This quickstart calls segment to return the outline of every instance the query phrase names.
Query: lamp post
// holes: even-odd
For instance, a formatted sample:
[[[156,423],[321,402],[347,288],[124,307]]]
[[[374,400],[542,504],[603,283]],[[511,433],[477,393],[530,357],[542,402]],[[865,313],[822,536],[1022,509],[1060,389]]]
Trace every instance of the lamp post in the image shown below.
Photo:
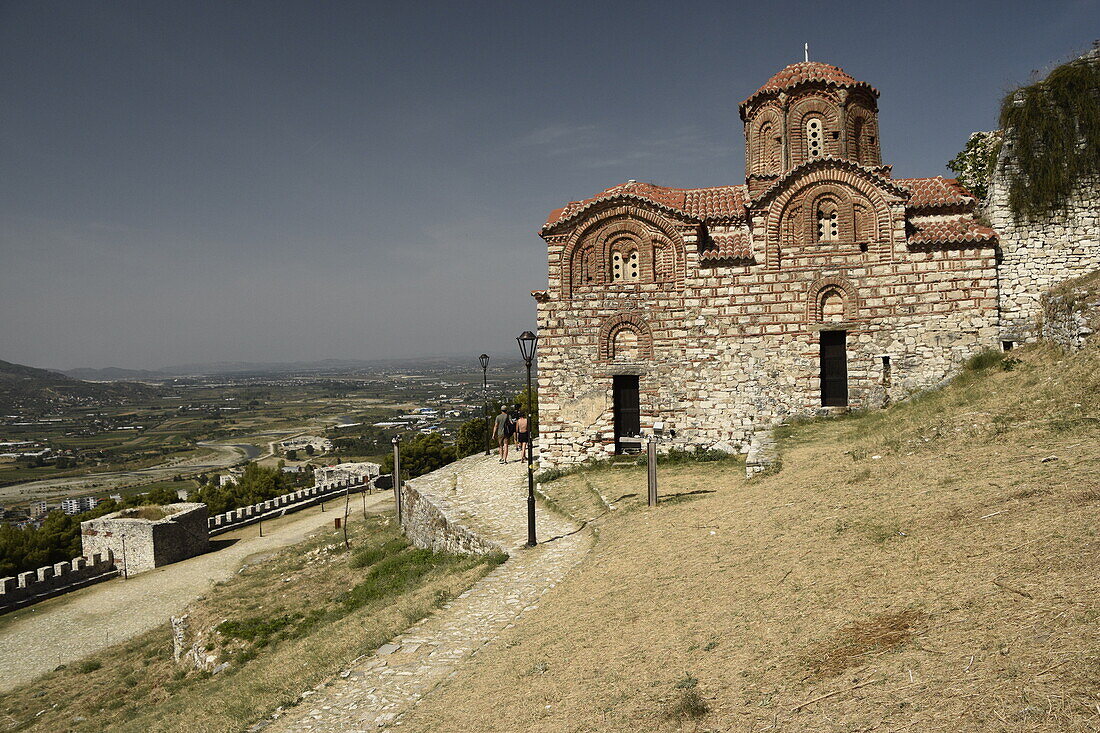
[[[490,418],[487,399],[487,367],[491,358],[486,354],[482,354],[479,358],[480,363],[483,370],[483,409],[485,414],[486,428],[486,445],[485,456],[489,456],[491,451],[490,434],[491,434],[490,425]]]
[[[393,452],[393,488],[396,502],[398,523],[399,527],[403,527],[402,516],[401,493],[400,462],[400,445],[401,439],[400,435],[396,435],[392,438]]]
[[[535,532],[535,506],[533,472],[533,455],[532,416],[528,414],[527,470],[528,486],[528,497],[527,501],[528,517],[528,537],[527,546],[532,547],[537,544]],[[532,361],[534,357],[537,343],[537,336],[530,331],[524,331],[517,339],[521,353],[526,366],[527,386],[527,401],[528,413],[532,411],[531,373]]]

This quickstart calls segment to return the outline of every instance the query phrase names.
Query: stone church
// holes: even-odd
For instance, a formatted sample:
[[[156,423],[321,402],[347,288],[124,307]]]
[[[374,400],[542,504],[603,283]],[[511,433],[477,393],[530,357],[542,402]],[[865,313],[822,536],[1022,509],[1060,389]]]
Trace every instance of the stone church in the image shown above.
[[[656,428],[664,443],[747,452],[752,441],[789,416],[880,406],[943,381],[969,356],[1004,339],[998,320],[998,234],[979,221],[976,198],[954,180],[941,177],[896,179],[881,159],[876,89],[828,63],[804,62],[785,67],[739,105],[746,139],[746,184],[681,190],[631,180],[553,211],[540,232],[548,246],[548,288],[533,293],[538,305],[541,461],[544,466],[561,465],[634,449],[640,434]]]

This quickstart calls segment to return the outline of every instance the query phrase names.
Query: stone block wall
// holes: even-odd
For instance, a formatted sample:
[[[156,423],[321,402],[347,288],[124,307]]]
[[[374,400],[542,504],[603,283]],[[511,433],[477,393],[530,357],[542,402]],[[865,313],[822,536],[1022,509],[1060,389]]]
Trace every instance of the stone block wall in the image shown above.
[[[0,578],[0,613],[8,611],[114,577],[118,574],[113,557],[108,550],[107,554],[94,553],[86,557],[80,557],[21,573],[14,577]]]
[[[167,514],[163,519],[153,520],[143,519],[137,516],[138,509],[127,509],[81,523],[81,538],[84,555],[113,553],[123,573],[134,574],[172,563],[206,552],[209,547],[206,504],[180,503],[162,507]]]
[[[233,529],[298,511],[341,496],[347,491],[354,493],[371,489],[378,477],[365,482],[355,482],[349,479],[322,484],[292,492],[252,505],[209,517],[207,521],[210,537]]]
[[[1038,328],[1039,337],[1073,351],[1085,348],[1096,331],[1100,317],[1100,273],[1064,283],[1061,287],[1042,295],[1040,302],[1041,316]]]

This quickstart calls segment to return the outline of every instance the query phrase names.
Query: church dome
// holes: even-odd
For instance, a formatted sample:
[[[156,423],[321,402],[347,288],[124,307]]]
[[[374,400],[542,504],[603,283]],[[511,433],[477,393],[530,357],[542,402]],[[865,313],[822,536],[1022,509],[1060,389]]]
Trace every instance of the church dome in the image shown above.
[[[843,88],[863,87],[878,97],[878,91],[866,83],[857,80],[839,67],[821,62],[798,62],[787,66],[775,74],[760,88],[741,103],[742,110],[750,103],[761,96],[778,93],[806,83],[816,82]]]

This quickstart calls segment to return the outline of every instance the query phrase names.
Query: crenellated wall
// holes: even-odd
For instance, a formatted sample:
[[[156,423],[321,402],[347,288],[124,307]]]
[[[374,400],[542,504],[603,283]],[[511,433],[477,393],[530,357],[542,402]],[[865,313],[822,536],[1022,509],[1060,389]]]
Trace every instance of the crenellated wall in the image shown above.
[[[119,572],[115,566],[113,555],[109,551],[105,554],[93,553],[86,557],[80,557],[21,573],[14,577],[0,578],[0,613],[2,613],[117,576]]]

